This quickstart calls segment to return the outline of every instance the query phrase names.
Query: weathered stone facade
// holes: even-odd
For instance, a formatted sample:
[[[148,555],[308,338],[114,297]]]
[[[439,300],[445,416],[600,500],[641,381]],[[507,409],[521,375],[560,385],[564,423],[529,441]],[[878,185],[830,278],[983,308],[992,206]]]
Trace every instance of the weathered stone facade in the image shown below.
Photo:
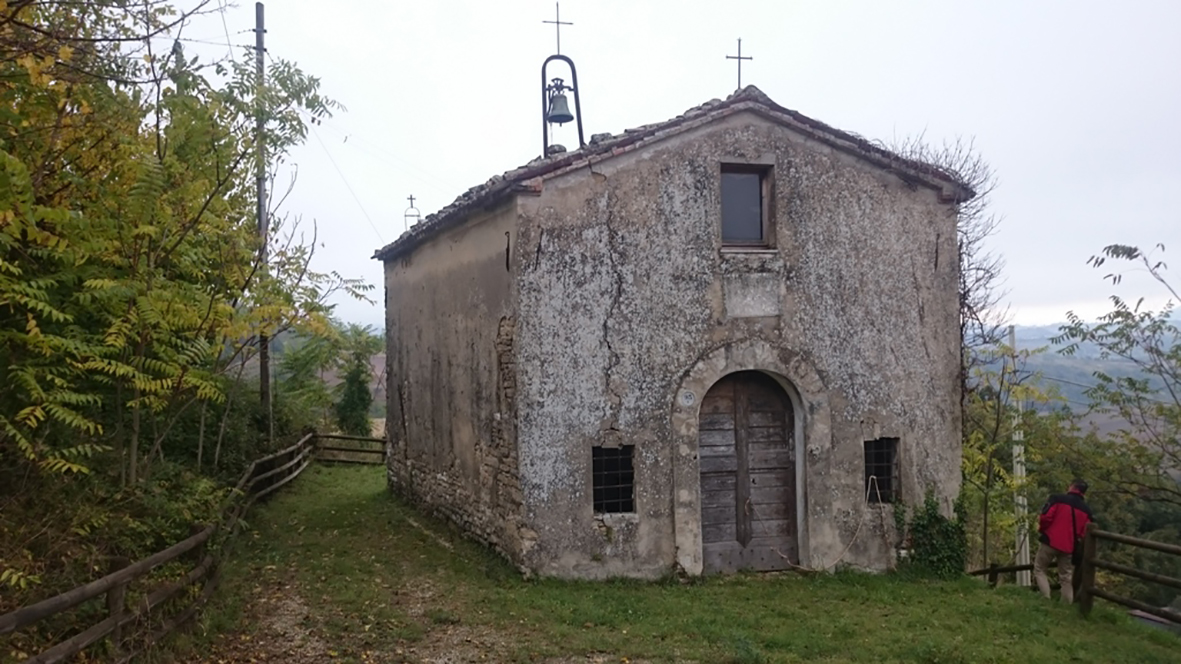
[[[792,403],[793,537],[799,556],[785,565],[827,569],[837,563],[882,570],[893,561],[892,509],[865,500],[864,441],[898,437],[897,473],[902,501],[914,503],[929,489],[948,506],[959,489],[960,452],[956,204],[972,194],[950,178],[780,107],[751,87],[722,102],[712,102],[674,120],[594,142],[583,150],[549,158],[489,181],[378,253],[386,263],[391,486],[451,518],[525,568],[541,574],[567,577],[656,576],[677,569],[693,575],[703,572],[699,410],[703,397],[720,378],[741,371],[759,371],[776,379]],[[730,164],[762,167],[770,184],[768,247],[723,247],[719,227],[721,167]],[[592,447],[634,446],[634,512],[596,514],[592,504]]]

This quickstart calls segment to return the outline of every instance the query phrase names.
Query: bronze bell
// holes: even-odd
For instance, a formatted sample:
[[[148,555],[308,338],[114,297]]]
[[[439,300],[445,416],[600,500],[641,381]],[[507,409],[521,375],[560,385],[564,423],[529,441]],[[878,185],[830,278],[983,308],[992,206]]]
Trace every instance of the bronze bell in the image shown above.
[[[572,121],[574,117],[569,108],[566,96],[560,92],[551,96],[550,101],[550,107],[546,117],[547,121],[551,123],[563,124]]]

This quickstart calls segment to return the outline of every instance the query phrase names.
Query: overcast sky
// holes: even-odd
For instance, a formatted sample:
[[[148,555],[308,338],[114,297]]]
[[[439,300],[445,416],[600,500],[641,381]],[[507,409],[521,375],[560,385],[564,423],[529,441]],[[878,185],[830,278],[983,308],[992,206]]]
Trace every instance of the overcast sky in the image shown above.
[[[1085,260],[1109,243],[1167,246],[1163,258],[1181,266],[1181,59],[1181,1],[897,0],[564,0],[561,50],[577,64],[587,136],[665,120],[712,98],[723,98],[736,89],[735,40],[743,39],[743,83],[757,85],[778,103],[844,130],[878,140],[922,134],[932,143],[967,136],[1000,175],[992,206],[1005,219],[991,246],[1006,259],[1007,300],[1018,324],[1060,322],[1069,309],[1090,316],[1103,312],[1109,294],[1164,296],[1141,274],[1130,274],[1116,292]],[[540,154],[540,65],[555,49],[552,0],[269,0],[266,4],[267,50],[322,79],[324,92],[348,108],[320,126],[293,156],[300,179],[285,209],[320,224],[317,266],[373,282],[375,305],[340,301],[337,312],[345,320],[383,326],[380,264],[370,258],[374,250],[398,237],[411,193],[425,217],[469,188]],[[188,28],[187,37],[237,45],[253,44],[254,2],[240,2],[221,17],[207,17]],[[557,142],[577,146],[572,123],[558,132]],[[210,56],[227,48],[191,44]]]

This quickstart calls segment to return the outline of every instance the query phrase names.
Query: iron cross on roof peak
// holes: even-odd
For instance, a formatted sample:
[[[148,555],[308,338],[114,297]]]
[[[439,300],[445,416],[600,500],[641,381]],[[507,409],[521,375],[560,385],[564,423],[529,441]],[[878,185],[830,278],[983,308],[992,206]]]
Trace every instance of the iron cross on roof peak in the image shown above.
[[[554,24],[556,33],[557,45],[556,53],[560,55],[560,29],[562,25],[573,25],[573,22],[562,22],[560,19],[560,3],[555,2],[555,21],[542,20],[544,24]]]
[[[727,55],[725,59],[732,59],[737,60],[738,89],[742,89],[741,74],[741,65],[743,60],[753,60],[753,57],[742,55],[741,46],[741,38],[737,39],[738,45],[738,52],[736,56]]]

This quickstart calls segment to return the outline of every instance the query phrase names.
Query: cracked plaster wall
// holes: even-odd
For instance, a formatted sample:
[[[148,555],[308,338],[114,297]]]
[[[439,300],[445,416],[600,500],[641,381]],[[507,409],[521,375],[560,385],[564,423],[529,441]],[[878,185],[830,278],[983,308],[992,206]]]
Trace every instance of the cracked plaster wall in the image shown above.
[[[679,390],[711,372],[753,368],[775,373],[797,392],[805,425],[801,456],[801,564],[819,567],[839,562],[879,570],[892,563],[893,520],[888,508],[866,507],[863,491],[863,441],[881,436],[899,436],[902,499],[915,504],[931,488],[948,509],[959,488],[957,273],[954,210],[929,189],[907,185],[895,176],[745,112],[677,136],[545,181],[540,195],[518,197],[520,251],[513,254],[519,301],[516,334],[519,457],[525,531],[518,562],[542,574],[573,577],[656,576],[678,566],[690,573],[700,572],[700,535],[695,510],[696,408],[709,385],[697,385],[694,406],[674,406]],[[772,165],[775,251],[729,253],[720,247],[720,164],[744,162]],[[591,497],[591,446],[635,444],[636,515],[594,516]]]

